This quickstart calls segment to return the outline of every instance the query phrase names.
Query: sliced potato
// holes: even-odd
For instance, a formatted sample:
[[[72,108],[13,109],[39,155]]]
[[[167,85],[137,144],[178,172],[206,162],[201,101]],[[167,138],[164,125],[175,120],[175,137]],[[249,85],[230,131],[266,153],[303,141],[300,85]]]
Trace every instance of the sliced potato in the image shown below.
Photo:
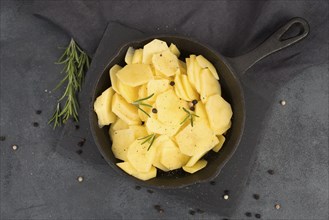
[[[119,94],[129,103],[131,103],[138,99],[138,95],[139,87],[132,87],[125,84],[119,80],[117,81],[117,85],[119,92]]]
[[[203,153],[205,153],[210,150],[218,143],[218,139],[215,135],[213,131],[208,127],[206,123],[201,121],[197,123],[195,122],[193,128],[189,121],[185,123],[189,123],[186,127],[181,130],[175,137],[176,143],[178,144],[179,148],[183,154],[185,154],[189,156],[199,155]],[[192,166],[195,164],[192,164],[188,166]]]
[[[180,52],[176,45],[172,43],[171,43],[169,47],[170,51],[178,57],[180,56]]]
[[[173,170],[178,169],[185,165],[189,159],[189,156],[182,154],[178,147],[176,145],[169,137],[167,141],[162,143],[163,147],[162,146],[162,151],[160,161],[168,170]]]
[[[129,146],[135,141],[135,134],[133,130],[131,129],[125,129],[123,130],[118,130],[113,132],[112,141],[112,151],[115,157],[118,159],[125,161],[127,161],[127,155]]]
[[[188,77],[189,76],[181,74],[183,75],[181,75],[181,80],[185,91],[188,98],[188,101],[197,100],[199,99],[199,95],[198,94],[192,86],[188,79]]]
[[[134,64],[142,64],[143,56],[143,49],[138,49],[134,51],[134,53],[131,63]]]
[[[154,102],[156,99],[157,95],[166,91],[169,89],[170,89],[169,80],[165,79],[153,79],[155,80],[150,80],[147,84],[147,96],[144,97],[146,97],[151,95],[154,94],[148,101],[150,103],[154,103]]]
[[[138,139],[144,137],[148,135],[148,133],[145,127],[146,126],[138,125],[132,125],[128,127],[130,128],[128,129],[132,130],[135,136],[135,139]]]
[[[127,65],[117,72],[117,76],[120,81],[129,86],[134,87],[139,86],[146,83],[150,80],[153,79],[153,74],[151,69],[149,65],[143,64],[129,64],[131,65]]]
[[[195,79],[194,68],[194,64],[196,56],[195,55],[191,55],[189,56],[191,57],[186,59],[187,67],[187,72],[188,78],[191,84],[195,87]]]
[[[186,116],[186,112],[183,109],[184,106],[187,110],[188,106],[187,102],[178,98],[173,90],[169,90],[165,92],[158,95],[156,100],[157,114],[158,120],[163,123],[170,126],[175,126],[180,127],[180,123],[184,118]]]
[[[187,94],[186,89],[185,91],[184,86],[183,84],[181,75],[176,75],[175,78],[174,83],[175,81],[175,87],[174,85],[175,91],[177,96],[182,99],[187,101],[191,101],[191,100]]]
[[[200,123],[198,122],[206,123],[207,126],[210,127],[208,119],[208,116],[206,111],[205,106],[203,103],[199,101],[195,106],[195,114],[199,116],[200,117],[195,117],[195,123]]]
[[[112,103],[112,99],[115,92],[114,91],[112,88],[113,87],[111,87],[106,90],[98,97],[94,103],[94,110],[96,113],[97,114],[99,127],[103,127],[104,125],[108,125],[111,123],[115,122],[116,118],[116,116],[112,111],[112,107],[111,109]]]
[[[200,85],[200,95],[201,101],[205,103],[207,100],[207,98],[213,95],[217,94],[221,95],[221,88],[219,83],[214,77],[210,71],[209,69],[203,69],[201,74]]]
[[[155,69],[159,71],[163,74],[169,77],[180,73],[180,71],[178,59],[170,50],[167,50],[160,53],[156,54],[153,55],[152,60],[152,64],[154,65]]]
[[[140,172],[135,169],[131,164],[132,163],[126,162],[120,162],[122,163],[117,163],[117,166],[121,168],[124,171],[130,175],[135,177],[141,180],[143,180],[145,181],[153,178],[157,176],[156,175],[157,171],[155,167],[151,167],[151,169],[147,172]]]
[[[140,172],[149,172],[152,167],[156,152],[156,149],[151,146],[149,149],[149,143],[146,143],[142,144],[144,140],[135,140],[129,147],[127,156],[128,160],[135,169]]]
[[[162,143],[168,140],[170,138],[166,135],[161,135],[156,138],[152,147],[154,147],[156,149],[156,153],[155,158],[153,162],[153,166],[154,166],[166,172],[170,170],[164,166],[160,161],[162,152],[162,149],[164,145]]]
[[[154,39],[154,40],[144,46],[143,51],[143,56],[142,63],[147,64],[151,64],[152,62],[152,58],[154,54],[160,53],[166,50],[168,50],[168,47],[166,42],[156,39]]]
[[[231,105],[223,99],[220,95],[216,94],[217,95],[210,96],[207,101],[205,105],[209,121],[211,127],[214,131],[216,135],[221,135],[225,129],[229,125],[232,115],[233,115]]]
[[[187,73],[187,67],[186,63],[180,60],[178,60],[178,62],[180,70],[179,74],[183,74],[186,75]]]
[[[122,120],[123,119],[117,118],[117,120],[112,124],[111,125],[109,131],[110,137],[112,138],[114,131],[122,130],[130,128],[129,127],[129,125]]]
[[[147,119],[146,124],[147,129],[152,133],[154,133],[166,135],[171,136],[175,135],[180,128],[179,126],[175,125],[171,125],[165,124],[156,119],[151,117]]]
[[[219,151],[222,147],[225,141],[225,137],[222,135],[217,136],[219,141],[219,142],[212,150],[215,152],[219,152]]]
[[[137,108],[133,105],[127,102],[123,97],[116,93],[116,94],[113,95],[112,104],[112,111],[120,118],[129,125],[140,125],[141,123],[141,121],[138,114]]]
[[[184,165],[183,170],[187,172],[192,174],[204,168],[205,166],[206,168],[207,162],[206,160],[200,160],[192,166],[191,167],[185,166]]]
[[[129,47],[127,50],[125,57],[125,60],[126,64],[132,64],[132,62],[135,50],[133,47]]]
[[[194,73],[193,72],[194,76],[194,84],[197,91],[199,94],[201,91],[201,79],[202,69],[198,63],[199,62],[194,61],[194,65],[193,69]]]
[[[205,58],[201,55],[200,55],[196,57],[196,60],[201,68],[207,68],[211,71],[212,75],[216,78],[215,79],[219,80],[218,74],[216,70],[216,69],[211,62],[210,62]]]
[[[109,71],[110,78],[112,87],[114,90],[116,92],[120,94],[117,84],[118,79],[116,75],[117,72],[122,69],[122,67],[116,64],[116,65],[113,66]]]

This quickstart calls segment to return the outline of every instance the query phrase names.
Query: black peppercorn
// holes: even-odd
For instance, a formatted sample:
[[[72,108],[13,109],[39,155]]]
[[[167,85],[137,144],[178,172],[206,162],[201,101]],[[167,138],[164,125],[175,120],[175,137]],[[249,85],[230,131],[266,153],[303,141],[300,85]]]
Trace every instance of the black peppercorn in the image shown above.
[[[170,83],[171,86],[174,86],[175,84],[174,80],[173,82],[172,80]]]
[[[37,110],[36,113],[37,114],[39,115],[43,112],[41,110]]]
[[[249,212],[247,212],[244,214],[248,217],[251,217],[253,215]]]
[[[156,114],[158,112],[156,108],[153,108],[152,111],[152,113]]]
[[[192,105],[190,108],[191,111],[194,111],[195,109],[194,105],[193,107]]]
[[[34,127],[38,127],[39,125],[39,123],[35,122],[33,124]]]
[[[260,196],[257,194],[253,194],[253,198],[256,200],[259,200]]]
[[[267,171],[270,175],[273,175],[274,174],[274,170],[270,169]]]
[[[199,102],[197,100],[193,100],[192,103],[194,105],[195,105]]]
[[[261,218],[261,215],[259,214],[255,214],[256,219],[257,218]]]

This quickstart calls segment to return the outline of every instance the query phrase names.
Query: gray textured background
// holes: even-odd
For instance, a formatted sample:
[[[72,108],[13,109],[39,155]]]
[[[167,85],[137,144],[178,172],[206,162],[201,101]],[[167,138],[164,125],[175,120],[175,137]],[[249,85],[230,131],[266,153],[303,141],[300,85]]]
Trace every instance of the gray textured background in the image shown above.
[[[61,131],[57,130],[53,131],[47,124],[47,120],[51,114],[58,95],[49,92],[60,78],[61,67],[52,64],[62,52],[56,47],[66,45],[69,39],[67,35],[47,22],[32,16],[28,2],[16,1],[1,1],[1,83],[0,87],[1,109],[1,136],[5,136],[6,140],[0,142],[1,160],[1,219],[152,219],[156,218],[169,219],[220,219],[224,218],[235,219],[247,218],[244,212],[258,213],[265,219],[328,219],[328,29],[314,30],[318,27],[328,26],[327,14],[322,12],[329,8],[325,1],[281,1],[282,5],[286,2],[299,8],[303,13],[299,15],[309,20],[318,40],[317,43],[307,44],[303,53],[305,59],[298,58],[292,63],[282,63],[288,66],[284,71],[290,72],[290,68],[295,68],[298,72],[291,80],[280,84],[275,94],[276,100],[267,116],[265,129],[259,141],[259,146],[248,182],[241,196],[241,200],[232,216],[219,216],[215,213],[207,212],[190,215],[189,211],[193,207],[183,200],[179,200],[162,192],[149,193],[143,188],[136,192],[134,184],[122,178],[113,178],[106,172],[109,168],[101,159],[98,164],[85,159],[75,153],[79,146],[68,146],[68,155],[58,154],[55,147]],[[272,57],[264,61],[253,69],[255,78],[263,72],[276,73],[280,60]],[[130,11],[133,7],[126,3],[112,2],[113,8]],[[248,50],[245,45],[227,45],[232,48],[233,54],[240,50]],[[323,19],[321,23],[312,23],[312,15],[319,16],[316,12],[322,13]],[[159,203],[165,212],[160,214],[152,207]],[[84,183],[78,183],[76,179],[80,174],[85,177]],[[285,99],[288,104],[283,107],[279,105],[280,99]],[[282,204],[280,210],[274,210],[274,203]],[[251,196],[255,193],[260,194],[260,199],[256,200]],[[274,169],[275,175],[268,175],[267,169]],[[15,151],[10,147],[15,143],[20,147]],[[111,189],[114,184],[123,186],[115,190]],[[33,122],[38,122],[41,126],[33,128]],[[43,110],[40,116],[34,112],[39,109]],[[299,63],[298,59],[308,62]],[[296,68],[297,64],[304,68]]]

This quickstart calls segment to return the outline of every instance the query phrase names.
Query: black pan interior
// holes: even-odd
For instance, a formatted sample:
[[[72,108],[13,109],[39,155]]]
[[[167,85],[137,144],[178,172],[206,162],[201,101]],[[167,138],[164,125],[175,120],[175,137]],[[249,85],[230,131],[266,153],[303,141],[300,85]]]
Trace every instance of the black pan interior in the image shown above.
[[[200,182],[209,181],[217,176],[222,168],[232,155],[238,146],[243,130],[245,113],[243,92],[239,81],[231,68],[226,61],[224,57],[210,49],[210,48],[193,40],[182,37],[172,36],[156,36],[127,44],[121,48],[117,55],[110,60],[104,71],[100,75],[93,90],[92,101],[90,104],[90,124],[94,139],[101,153],[111,167],[123,175],[138,182],[138,184],[160,188],[178,188],[193,184]],[[215,65],[218,71],[222,90],[222,96],[231,104],[233,111],[232,126],[226,134],[226,141],[219,153],[209,152],[205,157],[208,162],[206,168],[194,174],[189,174],[179,170],[168,172],[158,172],[157,177],[147,181],[141,181],[128,175],[115,165],[119,160],[115,158],[111,150],[111,141],[108,134],[109,126],[99,128],[97,122],[97,117],[93,110],[93,103],[98,96],[106,89],[111,86],[111,84],[108,72],[111,67],[116,64],[125,65],[124,60],[125,54],[129,46],[136,48],[141,48],[146,44],[155,38],[166,41],[168,44],[173,43],[178,47],[181,52],[180,59],[185,61],[185,57],[187,57],[191,54],[202,55]]]

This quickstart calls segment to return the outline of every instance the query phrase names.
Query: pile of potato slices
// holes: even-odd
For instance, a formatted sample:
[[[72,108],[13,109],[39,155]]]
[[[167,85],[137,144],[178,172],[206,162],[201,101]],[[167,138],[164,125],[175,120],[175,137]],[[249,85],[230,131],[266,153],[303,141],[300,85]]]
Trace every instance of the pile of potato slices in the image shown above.
[[[167,43],[158,39],[154,39],[142,48],[136,49],[129,47],[125,57],[125,66],[114,65],[109,72],[112,85],[99,96],[94,103],[94,110],[98,117],[99,127],[110,125],[109,134],[112,140],[112,149],[114,156],[121,161],[116,165],[130,175],[142,180],[148,180],[157,176],[157,168],[165,172],[182,168],[185,172],[194,173],[204,168],[208,162],[202,157],[211,150],[218,152],[225,141],[224,133],[231,127],[232,110],[230,104],[223,99],[217,71],[213,64],[201,55],[192,54],[183,61],[179,59],[180,51],[173,43],[168,47]]]

